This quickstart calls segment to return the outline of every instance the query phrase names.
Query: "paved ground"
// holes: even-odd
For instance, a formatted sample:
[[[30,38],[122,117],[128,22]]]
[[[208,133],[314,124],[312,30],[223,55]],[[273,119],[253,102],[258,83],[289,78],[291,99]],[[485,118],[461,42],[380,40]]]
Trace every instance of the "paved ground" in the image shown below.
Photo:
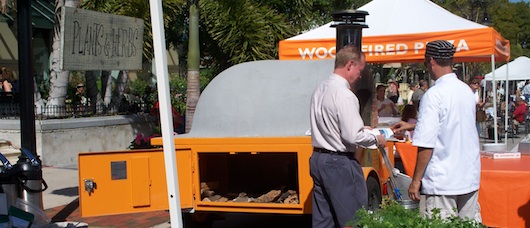
[[[169,223],[170,217],[168,211],[159,211],[151,212],[105,216],[89,217],[84,218],[80,217],[78,195],[78,171],[74,169],[69,169],[49,167],[43,167],[43,177],[49,187],[43,194],[43,200],[45,212],[52,220],[52,221],[65,228],[67,223],[80,226],[88,224],[89,227],[154,227],[161,228],[170,227]],[[224,214],[225,219],[221,220],[215,221],[213,227],[245,227],[250,224],[254,227],[261,227],[254,224],[260,224],[264,225],[272,220],[265,215],[258,215],[248,216],[244,218],[237,214]],[[507,143],[507,150],[517,150],[518,143],[524,138],[524,134],[520,134],[514,138],[508,138]],[[487,143],[494,143],[494,140],[484,139],[480,140],[481,145]],[[280,216],[271,218],[277,222],[281,222],[283,217]],[[285,222],[293,221],[298,221],[297,218],[284,218]],[[307,218],[301,218],[299,225],[307,223]],[[261,220],[261,222],[254,223],[248,223],[247,219],[255,222]],[[263,227],[276,227],[273,223]],[[505,141],[503,137],[498,143],[502,143]],[[237,222],[232,221],[237,220]]]

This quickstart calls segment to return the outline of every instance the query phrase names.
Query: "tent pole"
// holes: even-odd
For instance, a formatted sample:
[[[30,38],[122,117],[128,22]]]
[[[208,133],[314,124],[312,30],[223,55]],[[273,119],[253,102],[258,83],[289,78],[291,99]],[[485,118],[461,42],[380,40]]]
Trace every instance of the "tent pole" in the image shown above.
[[[492,87],[493,105],[494,109],[493,111],[494,117],[493,122],[494,120],[494,143],[497,144],[498,142],[498,136],[497,115],[496,88],[495,71],[494,58],[494,54],[491,55],[492,76]]]
[[[509,94],[508,95],[509,84],[509,76],[508,71],[509,73],[508,67],[509,67],[507,63],[506,64],[506,72],[505,89],[504,93],[505,97],[505,129],[508,129],[508,111],[509,113],[508,105],[509,103],[508,104],[509,98],[508,100]],[[508,136],[508,135],[506,131],[505,132],[505,141],[507,144]],[[516,129],[511,129],[512,132],[515,132],[515,130]],[[514,125],[512,123],[512,128],[513,128]],[[512,135],[512,137],[515,137],[515,135]]]
[[[153,47],[155,58],[156,73],[160,113],[161,130],[163,141],[164,160],[166,177],[167,188],[171,227],[183,228],[182,220],[179,188],[178,173],[174,140],[174,134],[170,92],[169,85],[165,39],[165,34],[163,20],[163,13],[161,0],[149,0],[152,26],[153,40]]]

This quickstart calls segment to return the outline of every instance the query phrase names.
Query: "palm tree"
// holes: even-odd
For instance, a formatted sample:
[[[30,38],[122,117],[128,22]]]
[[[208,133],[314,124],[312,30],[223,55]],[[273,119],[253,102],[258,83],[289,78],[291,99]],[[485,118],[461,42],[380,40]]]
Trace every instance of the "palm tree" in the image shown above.
[[[189,34],[188,63],[187,82],[186,113],[186,117],[185,132],[189,132],[192,126],[192,122],[195,110],[200,94],[200,86],[199,69],[200,61],[199,34],[199,12],[197,2],[199,0],[191,0],[189,8]]]
[[[65,103],[69,79],[69,71],[59,69],[61,52],[60,48],[61,36],[61,28],[60,23],[62,14],[61,13],[63,6],[75,7],[76,9],[79,5],[79,0],[75,1],[67,1],[68,5],[66,5],[64,0],[55,0],[55,13],[54,22],[52,50],[52,63],[50,75],[50,87],[48,100],[46,103],[46,110],[55,109],[59,107],[64,107]],[[52,115],[58,115],[65,112],[58,112],[54,110]],[[50,115],[50,113],[46,113],[46,115]]]

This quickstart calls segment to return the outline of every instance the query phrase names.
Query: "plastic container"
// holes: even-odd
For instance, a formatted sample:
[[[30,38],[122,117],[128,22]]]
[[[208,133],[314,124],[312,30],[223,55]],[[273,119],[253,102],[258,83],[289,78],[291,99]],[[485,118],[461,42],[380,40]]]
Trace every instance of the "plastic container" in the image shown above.
[[[398,201],[405,209],[410,210],[418,210],[419,208],[419,201],[410,200],[406,200],[405,199],[401,200],[398,200]]]
[[[34,219],[34,215],[30,213],[24,211],[16,207],[11,206],[9,210],[9,219],[13,227],[24,228],[29,228]]]
[[[51,223],[51,218],[48,217],[44,210],[35,205],[34,204],[20,198],[17,198],[17,204],[16,206],[20,209],[31,214],[32,214],[33,218],[32,221],[32,225],[37,226],[43,226]]]
[[[484,151],[489,151],[496,152],[503,151],[507,151],[507,144],[505,143],[486,143],[482,145],[483,152]]]

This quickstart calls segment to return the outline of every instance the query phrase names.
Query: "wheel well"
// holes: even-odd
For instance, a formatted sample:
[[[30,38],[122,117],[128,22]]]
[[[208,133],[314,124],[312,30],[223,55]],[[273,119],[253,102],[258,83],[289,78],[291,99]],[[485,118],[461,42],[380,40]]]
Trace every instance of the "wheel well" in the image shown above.
[[[362,167],[363,172],[365,180],[365,181],[369,178],[367,177],[372,177],[376,179],[377,180],[380,187],[381,187],[381,181],[379,176],[373,167]]]
[[[376,181],[377,179],[377,182],[379,186],[380,190],[381,188],[381,183],[379,178],[376,172],[372,170],[373,171],[369,172],[365,179],[366,181],[369,177],[373,177]]]

